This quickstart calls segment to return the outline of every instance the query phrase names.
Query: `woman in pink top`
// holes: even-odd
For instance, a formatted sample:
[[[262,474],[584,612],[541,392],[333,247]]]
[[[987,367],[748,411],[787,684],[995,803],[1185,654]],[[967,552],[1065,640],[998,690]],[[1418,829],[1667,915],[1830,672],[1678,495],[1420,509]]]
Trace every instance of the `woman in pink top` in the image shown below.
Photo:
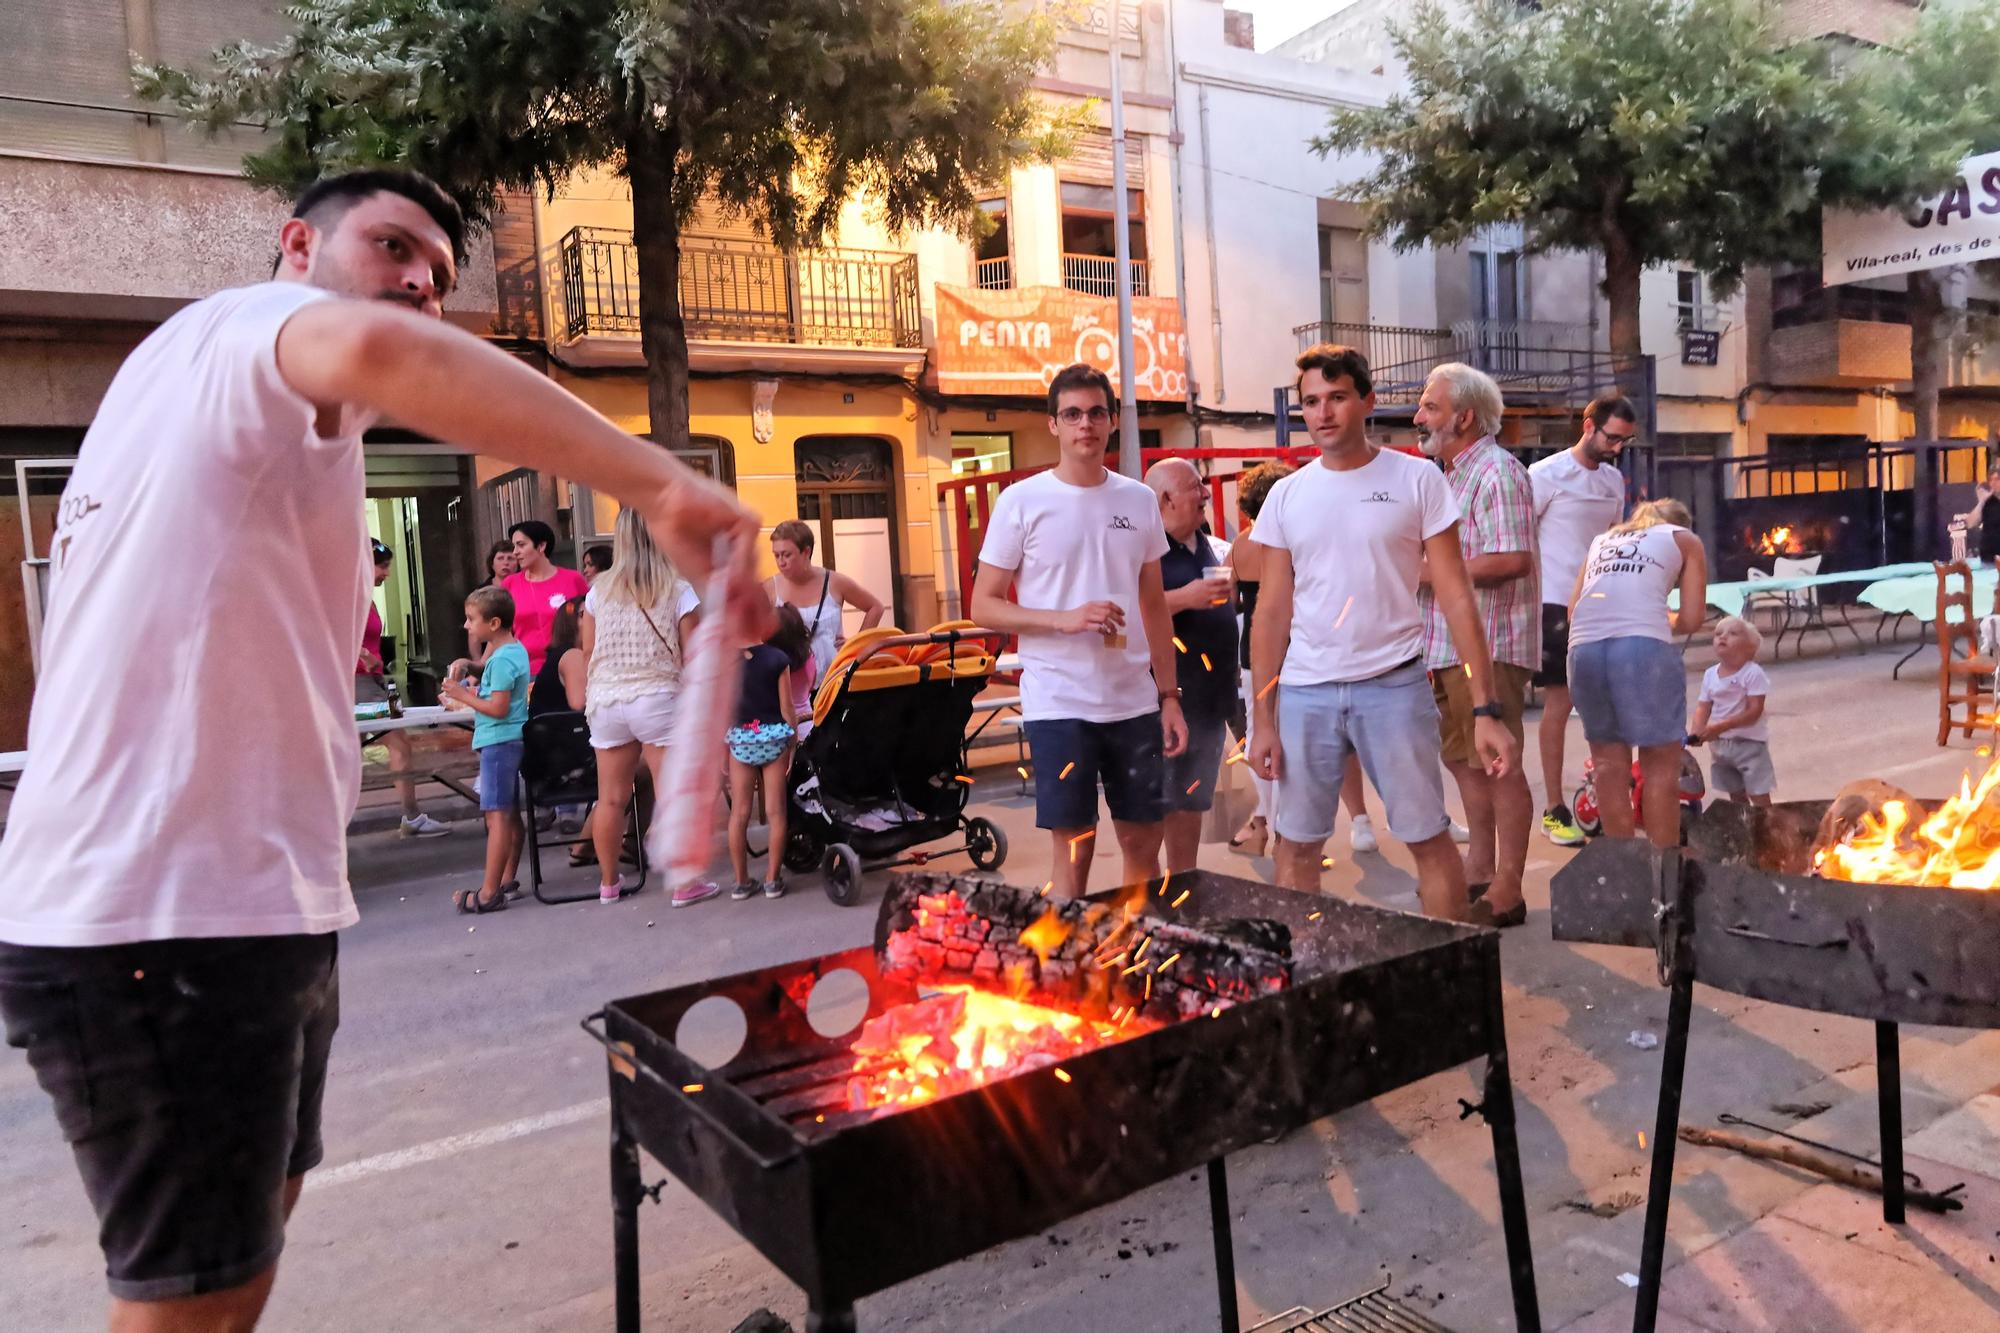
[[[548,556],[556,535],[546,523],[531,519],[514,523],[509,530],[519,570],[500,582],[516,602],[513,631],[529,655],[531,673],[541,671],[557,611],[571,598],[586,596],[591,586],[579,572],[556,566]]]

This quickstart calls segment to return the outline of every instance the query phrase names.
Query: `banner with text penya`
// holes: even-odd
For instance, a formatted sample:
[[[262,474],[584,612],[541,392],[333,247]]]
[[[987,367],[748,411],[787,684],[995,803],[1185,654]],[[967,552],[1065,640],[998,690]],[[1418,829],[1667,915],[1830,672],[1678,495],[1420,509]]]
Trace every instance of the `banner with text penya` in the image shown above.
[[[1041,287],[995,290],[936,285],[936,367],[939,390],[944,393],[1041,397],[1054,375],[1065,366],[1082,361],[1105,371],[1119,387],[1117,301],[1058,288]],[[1178,301],[1164,297],[1137,297],[1132,300],[1136,397],[1143,400],[1182,401],[1187,392],[1185,327]]]

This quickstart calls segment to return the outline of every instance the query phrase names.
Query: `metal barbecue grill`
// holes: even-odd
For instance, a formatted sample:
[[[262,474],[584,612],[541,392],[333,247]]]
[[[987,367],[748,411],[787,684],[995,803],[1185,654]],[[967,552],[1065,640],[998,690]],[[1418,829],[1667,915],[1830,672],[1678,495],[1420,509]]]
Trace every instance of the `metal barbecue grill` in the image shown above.
[[[1654,948],[1670,998],[1634,1329],[1646,1333],[1655,1327],[1694,983],[1814,1011],[1863,1018],[1875,1023],[1884,1220],[1899,1225],[1905,1214],[1898,1024],[1907,1023],[2000,1029],[2000,893],[1926,886],[1868,884],[1810,876],[1809,849],[1829,802],[1808,800],[1759,808],[1725,802],[1706,810],[1691,830],[1687,850],[1658,852],[1640,840],[1600,840],[1573,859],[1551,881],[1552,933],[1557,940]]]
[[[1173,986],[1146,987],[1145,1019],[1158,1025],[1079,1055],[921,1104],[852,1110],[847,1094],[857,1030],[825,1037],[807,1019],[808,998],[820,978],[850,968],[867,984],[867,1019],[918,998],[923,980],[910,974],[914,933],[891,943],[925,894],[959,893],[995,940],[1049,900],[975,879],[911,874],[894,876],[872,946],[616,1001],[584,1024],[609,1049],[617,1328],[639,1329],[638,1203],[661,1187],[641,1185],[641,1147],[806,1292],[809,1330],[852,1330],[857,1299],[1206,1165],[1222,1330],[1239,1329],[1224,1161],[1228,1154],[1472,1059],[1487,1058],[1480,1111],[1491,1126],[1517,1328],[1539,1329],[1502,1015],[1498,939],[1494,933],[1204,873],[1173,877],[1171,901],[1153,887],[1137,926],[1190,950]],[[747,1032],[740,1052],[715,1068],[702,1067],[676,1045],[682,1020],[697,1003],[719,995],[741,1007]],[[1062,910],[1104,916],[1111,894]],[[968,949],[958,961],[990,975],[990,958]]]

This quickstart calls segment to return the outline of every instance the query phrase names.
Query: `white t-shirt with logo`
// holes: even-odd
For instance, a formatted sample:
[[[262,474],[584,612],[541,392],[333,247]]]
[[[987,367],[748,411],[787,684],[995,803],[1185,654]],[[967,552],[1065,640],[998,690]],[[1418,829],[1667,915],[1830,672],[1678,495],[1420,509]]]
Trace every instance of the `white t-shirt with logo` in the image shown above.
[[[372,587],[364,516],[363,413],[346,411],[335,436],[318,434],[314,406],[287,385],[276,367],[275,339],[295,311],[330,294],[302,284],[269,283],[225,291],[181,310],[134,349],[109,386],[65,490],[53,539],[51,585],[24,772],[0,847],[0,940],[26,945],[99,946],[155,939],[328,932],[358,919],[346,876],[345,830],[358,798],[360,768],[351,679]]]
[[[1711,704],[1710,723],[1719,723],[1746,711],[1750,699],[1768,697],[1770,685],[1768,676],[1757,662],[1749,661],[1732,674],[1724,674],[1721,664],[1710,665],[1704,675],[1698,699]],[[1768,711],[1753,723],[1722,733],[1722,739],[1769,742]]]
[[[1573,449],[1567,449],[1534,463],[1529,470],[1540,555],[1541,597],[1544,604],[1567,605],[1592,540],[1622,519],[1626,493],[1621,472],[1608,462],[1588,469],[1576,457]]]
[[[1371,679],[1423,653],[1423,623],[1417,596],[1425,540],[1455,525],[1460,515],[1445,475],[1432,462],[1386,449],[1361,468],[1339,472],[1316,460],[1277,483],[1267,497],[1250,540],[1290,553],[1295,585],[1289,644],[1279,680],[1292,686]]]
[[[1114,647],[1102,633],[1023,632],[1018,638],[1022,663],[1021,716],[1028,721],[1072,719],[1101,723],[1120,721],[1158,711],[1158,690],[1150,675],[1150,652],[1138,602],[1139,575],[1145,564],[1162,558],[1168,547],[1156,495],[1147,485],[1107,470],[1102,485],[1082,487],[1063,482],[1052,469],[1005,488],[994,505],[979,559],[982,564],[1015,572],[1015,595],[1021,607],[1064,611],[1094,601],[1109,600],[1124,610],[1124,647]]]
[[[1670,524],[1657,524],[1632,532],[1602,534],[1593,541],[1587,553],[1579,595],[1570,616],[1570,645],[1574,646],[1619,637],[1638,637],[1671,641],[1668,596],[1678,586],[1684,560],[1675,535],[1686,530]]]

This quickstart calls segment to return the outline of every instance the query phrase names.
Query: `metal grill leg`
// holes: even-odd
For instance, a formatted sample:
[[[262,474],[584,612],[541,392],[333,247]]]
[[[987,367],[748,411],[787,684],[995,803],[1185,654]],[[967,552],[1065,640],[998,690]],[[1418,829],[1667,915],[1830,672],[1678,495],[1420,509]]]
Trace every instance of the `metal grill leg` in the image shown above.
[[[1691,968],[1678,968],[1670,992],[1670,1008],[1653,1145],[1637,1302],[1633,1326],[1634,1333],[1653,1333],[1656,1323],[1664,1257],[1687,1043],[1690,1028],[1693,979]],[[1670,920],[1664,928],[1675,928]]]
[[[1217,1158],[1208,1163],[1208,1187],[1217,1276],[1219,1308],[1219,1327],[1222,1333],[1239,1333],[1240,1325],[1236,1293],[1225,1159]]]
[[[807,1312],[806,1333],[854,1333],[858,1326],[852,1305],[839,1305],[822,1308],[814,1307]]]
[[[1489,1056],[1483,1096],[1484,1113],[1491,1130],[1516,1326],[1520,1333],[1540,1333],[1540,1321],[1507,1053],[1500,1015],[1496,1012],[1492,1018],[1493,1046]]]
[[[1902,1224],[1905,1220],[1905,1181],[1903,1173],[1902,1114],[1900,1090],[1899,1032],[1896,1023],[1877,1021],[1875,1025],[1880,1137],[1880,1157],[1883,1192],[1883,1215],[1885,1223]]]
[[[615,1325],[618,1333],[640,1333],[640,1299],[638,1245],[638,1208],[642,1195],[637,1143],[627,1134],[620,1116],[614,1088],[612,1110],[611,1183],[614,1212],[614,1265]],[[614,1072],[611,1077],[615,1084],[619,1076]]]

